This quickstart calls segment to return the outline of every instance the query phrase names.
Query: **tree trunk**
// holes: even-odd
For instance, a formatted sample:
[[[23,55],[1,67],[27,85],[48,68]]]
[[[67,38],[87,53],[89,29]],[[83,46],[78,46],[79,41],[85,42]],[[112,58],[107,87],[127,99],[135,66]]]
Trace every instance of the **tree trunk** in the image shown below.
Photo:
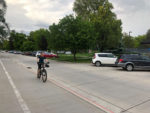
[[[73,54],[74,56],[74,61],[76,61],[76,52],[74,50]]]
[[[102,36],[102,41],[100,49],[102,53],[103,52],[105,48],[105,39],[106,41],[104,34]]]
[[[105,51],[104,50],[104,46],[102,45],[100,49],[101,52]]]

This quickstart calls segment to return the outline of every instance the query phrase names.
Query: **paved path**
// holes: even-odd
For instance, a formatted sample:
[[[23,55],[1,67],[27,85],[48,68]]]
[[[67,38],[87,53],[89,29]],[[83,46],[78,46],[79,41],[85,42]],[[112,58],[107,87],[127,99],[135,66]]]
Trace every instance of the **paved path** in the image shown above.
[[[2,55],[0,52],[0,113],[105,113],[105,112],[92,105],[85,101],[73,95],[67,91],[59,87],[48,81],[46,82],[48,83],[44,83],[36,78],[36,75],[28,69],[18,64],[8,55]]]
[[[87,98],[87,99],[80,97],[81,98],[102,109],[109,113],[150,113],[150,71],[140,71],[128,72],[124,71],[119,68],[111,67],[102,67],[98,68],[93,66],[90,64],[82,64],[62,63],[54,61],[51,61],[51,67],[47,70],[49,75],[49,79],[52,79],[70,89]],[[24,67],[31,67],[34,72],[35,72],[37,68],[36,65],[36,59],[35,57],[31,57],[18,55],[14,55],[10,54],[12,55],[7,55],[9,56],[17,63]]]

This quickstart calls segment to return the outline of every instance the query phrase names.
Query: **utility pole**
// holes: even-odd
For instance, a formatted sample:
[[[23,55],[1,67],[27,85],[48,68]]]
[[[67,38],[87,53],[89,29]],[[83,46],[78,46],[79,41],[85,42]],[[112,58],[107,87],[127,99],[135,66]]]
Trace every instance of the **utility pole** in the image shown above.
[[[132,32],[133,31],[129,31],[129,38],[131,35],[130,35]]]

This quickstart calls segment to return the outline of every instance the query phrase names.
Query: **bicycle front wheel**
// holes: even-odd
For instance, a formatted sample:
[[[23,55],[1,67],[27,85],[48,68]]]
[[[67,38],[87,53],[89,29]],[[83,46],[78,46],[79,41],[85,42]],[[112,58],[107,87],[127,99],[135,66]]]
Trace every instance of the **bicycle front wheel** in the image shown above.
[[[46,82],[47,80],[47,72],[44,68],[42,71],[42,78],[43,82]]]

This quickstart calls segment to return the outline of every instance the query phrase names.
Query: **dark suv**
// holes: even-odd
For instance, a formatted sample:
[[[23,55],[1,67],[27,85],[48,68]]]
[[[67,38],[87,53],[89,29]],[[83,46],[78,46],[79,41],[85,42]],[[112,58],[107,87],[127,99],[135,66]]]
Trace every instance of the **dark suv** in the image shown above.
[[[150,58],[149,57],[138,54],[124,54],[122,55],[118,58],[116,62],[117,66],[121,67],[126,70],[129,71],[131,71],[136,68],[149,68],[150,70]]]

